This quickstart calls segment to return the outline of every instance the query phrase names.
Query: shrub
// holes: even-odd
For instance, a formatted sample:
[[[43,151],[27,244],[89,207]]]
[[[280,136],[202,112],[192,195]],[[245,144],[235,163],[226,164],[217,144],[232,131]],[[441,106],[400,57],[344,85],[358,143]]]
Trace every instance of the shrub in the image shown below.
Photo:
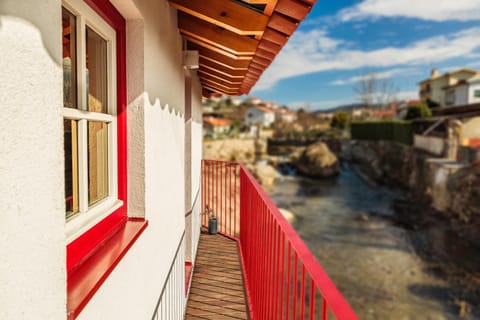
[[[432,115],[432,113],[429,107],[425,104],[421,103],[413,106],[408,107],[407,113],[405,119],[406,120],[410,120],[418,118],[428,117]]]
[[[331,127],[334,128],[342,129],[342,130],[347,128],[349,123],[349,116],[347,112],[338,112],[336,113],[335,113],[331,121]]]
[[[376,121],[374,122],[356,122],[351,124],[351,135],[352,139],[361,140],[374,140],[376,141],[381,140],[394,141],[409,145],[413,145],[413,134],[411,122],[405,121]]]

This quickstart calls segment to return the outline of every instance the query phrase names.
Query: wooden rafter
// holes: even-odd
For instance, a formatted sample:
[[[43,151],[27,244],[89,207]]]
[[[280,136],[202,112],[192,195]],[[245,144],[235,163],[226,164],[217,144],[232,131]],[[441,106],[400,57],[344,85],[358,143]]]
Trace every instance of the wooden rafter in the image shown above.
[[[210,73],[218,75],[216,76],[221,76],[232,80],[240,78],[240,79],[244,76],[247,71],[243,70],[232,70],[217,64],[213,61],[205,60],[200,59],[200,68],[204,68]]]
[[[217,92],[226,95],[236,95],[238,94],[238,90],[232,90],[230,91],[219,88],[208,84],[206,84],[204,82],[203,87],[213,92]]]
[[[305,18],[316,0],[206,0],[202,2],[198,0],[168,0],[171,6],[177,9],[178,27],[180,32],[187,44],[185,50],[198,50],[199,58],[199,67],[198,76],[201,82],[204,95],[210,95],[216,93],[227,95],[236,95],[248,93],[288,40],[290,36],[296,29],[300,21]]]
[[[237,56],[242,55],[253,55],[255,52],[259,41],[245,36],[239,35],[231,31],[219,27],[185,13],[180,12],[178,13],[179,19],[178,25],[182,34],[189,36],[189,40],[204,46],[211,45],[207,47],[219,48],[232,54]],[[221,53],[218,50],[213,50]]]
[[[232,86],[224,85],[219,83],[219,82],[203,78],[201,78],[201,82],[213,86],[217,87],[226,91],[238,91],[240,85]]]
[[[187,46],[189,50],[195,50],[199,52],[199,56],[208,60],[211,60],[228,68],[235,70],[244,70],[248,69],[249,64],[252,57],[250,56],[245,56],[244,59],[235,59],[225,55],[214,51],[196,44],[191,43]]]
[[[206,0],[202,1],[180,0],[169,0],[170,5],[184,12],[208,22],[231,31],[240,35],[262,35],[268,21],[268,17],[256,11],[252,10],[233,1],[219,0]]]
[[[207,72],[201,69],[198,72],[200,78],[208,79],[213,81],[217,81],[218,83],[223,84],[229,86],[235,86],[243,84],[241,79],[236,79],[233,81],[225,79],[227,78],[217,76]]]

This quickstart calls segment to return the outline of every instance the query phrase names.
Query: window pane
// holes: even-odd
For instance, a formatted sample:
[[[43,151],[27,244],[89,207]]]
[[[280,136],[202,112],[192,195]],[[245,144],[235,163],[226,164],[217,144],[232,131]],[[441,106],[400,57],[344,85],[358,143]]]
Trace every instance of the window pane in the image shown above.
[[[89,206],[108,196],[108,124],[104,122],[94,121],[88,121],[88,184]]]
[[[65,192],[66,214],[67,218],[78,212],[78,156],[77,121],[64,119],[64,134],[65,178]]]
[[[77,97],[76,93],[77,89],[76,60],[76,17],[64,8],[62,8],[62,25],[63,61],[63,78],[64,107],[73,108],[77,108]]]
[[[87,76],[87,111],[106,113],[108,112],[107,105],[107,42],[99,35],[87,26],[86,31]]]

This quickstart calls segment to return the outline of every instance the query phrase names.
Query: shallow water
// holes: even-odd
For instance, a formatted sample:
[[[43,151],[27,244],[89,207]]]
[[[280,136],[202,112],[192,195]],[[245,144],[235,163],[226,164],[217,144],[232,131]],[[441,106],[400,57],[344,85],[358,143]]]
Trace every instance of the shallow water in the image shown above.
[[[411,230],[392,222],[395,214],[392,204],[403,195],[400,191],[392,191],[381,187],[368,185],[361,179],[348,166],[344,166],[340,175],[336,178],[324,180],[315,180],[298,177],[288,177],[278,183],[270,193],[277,206],[292,211],[297,218],[292,224],[361,319],[480,319],[478,307],[480,301],[463,291],[463,284],[454,281],[442,271],[450,269],[449,262],[429,255],[429,249],[440,244],[430,239],[443,239],[442,243],[450,243],[455,240],[448,230],[439,229],[436,225],[422,230]],[[472,253],[463,250],[462,246],[453,246],[452,250],[460,255],[459,259],[470,259]],[[446,252],[442,246],[440,252]],[[473,269],[478,266],[474,262]]]

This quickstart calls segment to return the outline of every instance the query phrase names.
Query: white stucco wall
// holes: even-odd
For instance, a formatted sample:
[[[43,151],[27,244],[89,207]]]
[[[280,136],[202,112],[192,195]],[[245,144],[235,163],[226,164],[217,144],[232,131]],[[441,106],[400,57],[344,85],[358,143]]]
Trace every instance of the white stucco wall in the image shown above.
[[[144,113],[144,125],[145,139],[144,143],[145,157],[145,190],[145,217],[150,222],[147,228],[106,281],[100,288],[81,313],[78,319],[147,319],[151,318],[177,248],[185,228],[184,221],[184,173],[183,169],[184,157],[183,143],[184,135],[184,120],[182,115],[166,106],[162,106],[158,100],[154,105],[148,105],[149,97],[145,95],[144,100],[147,104],[139,111]],[[111,304],[113,298],[116,304]]]
[[[245,116],[245,122],[247,125],[254,124],[261,124],[264,126],[268,126],[272,124],[275,120],[275,114],[272,112],[265,112],[256,108],[249,108],[246,113]]]
[[[61,110],[63,103],[62,90],[61,45],[61,4],[59,0],[1,0],[0,5],[0,97],[1,104],[0,121],[0,280],[0,319],[66,319],[66,296],[65,215],[63,169],[63,126]]]
[[[473,82],[475,83],[471,83],[469,87],[469,94],[468,92],[469,98],[469,104],[480,103],[480,97],[475,97],[475,91],[480,90],[480,82]]]
[[[462,85],[455,88],[455,106],[463,106],[468,104],[469,102],[469,89],[468,85],[464,84],[466,85]]]

